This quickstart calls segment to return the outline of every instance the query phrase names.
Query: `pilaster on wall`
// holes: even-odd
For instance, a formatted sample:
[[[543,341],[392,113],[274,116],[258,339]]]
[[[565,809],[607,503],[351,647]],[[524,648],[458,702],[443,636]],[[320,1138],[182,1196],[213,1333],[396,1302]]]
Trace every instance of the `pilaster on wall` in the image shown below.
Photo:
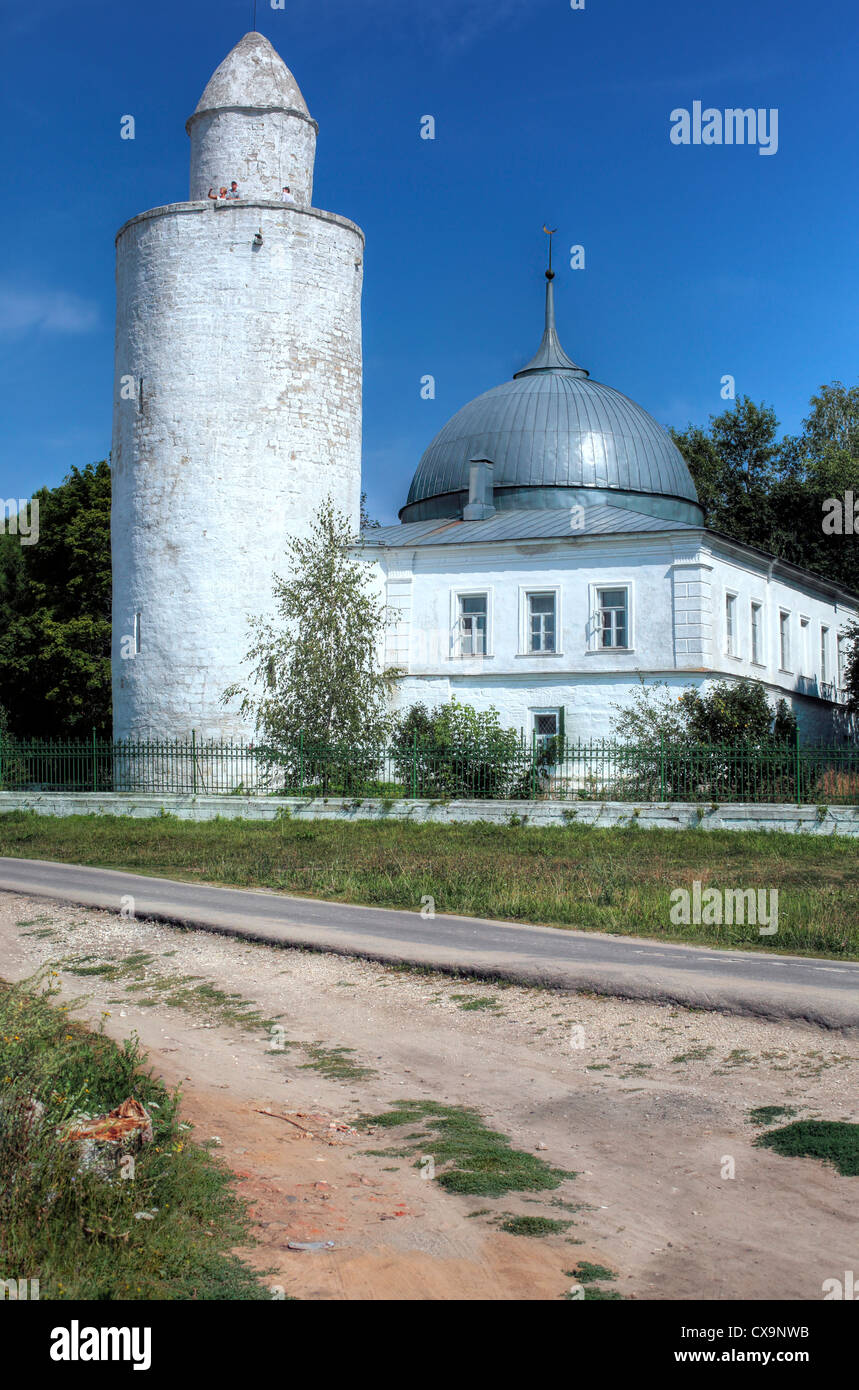
[[[714,645],[713,566],[697,557],[677,560],[672,567],[673,633],[674,641],[674,662],[677,669],[698,669],[712,667]]]

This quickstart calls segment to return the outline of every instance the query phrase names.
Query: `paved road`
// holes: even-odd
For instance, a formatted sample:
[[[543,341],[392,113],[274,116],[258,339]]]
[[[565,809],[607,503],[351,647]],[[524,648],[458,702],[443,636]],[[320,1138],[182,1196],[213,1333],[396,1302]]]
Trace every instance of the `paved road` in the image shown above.
[[[305,946],[392,962],[406,962],[557,987],[684,1004],[775,1019],[794,1019],[859,1034],[859,964],[731,950],[722,951],[615,936],[444,915],[429,920],[414,912],[354,906],[259,891],[235,890],[55,862],[0,857],[0,889],[118,912],[127,897],[134,915],[269,943]]]

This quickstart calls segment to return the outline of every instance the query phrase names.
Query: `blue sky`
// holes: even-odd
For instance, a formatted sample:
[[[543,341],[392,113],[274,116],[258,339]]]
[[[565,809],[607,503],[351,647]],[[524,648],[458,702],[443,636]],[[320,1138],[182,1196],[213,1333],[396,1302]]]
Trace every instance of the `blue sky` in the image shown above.
[[[558,324],[566,351],[596,377],[629,394],[665,424],[702,423],[724,408],[719,381],[731,373],[739,391],[774,405],[785,429],[797,430],[812,392],[824,381],[857,381],[859,277],[855,91],[859,13],[853,0],[722,0],[718,6],[683,0],[590,0],[576,12],[566,0],[287,0],[283,11],[259,0],[257,24],[291,67],[320,126],[314,204],[354,218],[367,233],[364,308],[365,377],[364,480],[372,513],[393,521],[422,451],[445,421],[467,400],[510,377],[536,350],[542,328],[544,220],[556,227]],[[44,0],[29,6],[0,0],[4,190],[0,237],[0,496],[25,496],[109,451],[113,363],[113,237],[128,216],[187,196],[188,142],[183,127],[213,69],[251,25],[252,0],[147,0],[145,5],[103,0]],[[670,113],[697,100],[711,107],[778,108],[780,148],[770,157],[749,146],[676,146],[669,141]],[[586,270],[571,270],[567,247],[585,245]],[[436,400],[421,400],[420,380],[428,372],[437,379]],[[420,119],[430,113],[436,119],[436,140],[420,140]],[[135,115],[136,140],[120,140],[120,118]]]

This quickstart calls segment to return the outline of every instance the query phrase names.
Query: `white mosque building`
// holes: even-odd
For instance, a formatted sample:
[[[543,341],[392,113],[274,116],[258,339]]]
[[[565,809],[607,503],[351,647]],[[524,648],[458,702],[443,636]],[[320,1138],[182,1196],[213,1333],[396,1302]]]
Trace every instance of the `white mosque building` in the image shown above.
[[[504,724],[541,737],[559,734],[582,740],[611,736],[618,712],[642,681],[664,683],[673,692],[743,676],[764,683],[772,702],[783,696],[792,707],[805,738],[831,738],[842,726],[843,627],[857,612],[857,598],[831,582],[706,528],[688,466],[666,431],[643,409],[618,391],[596,381],[563,352],[555,326],[552,271],[548,272],[545,331],[538,352],[512,379],[463,406],[430,443],[414,475],[399,525],[366,532],[363,538],[383,574],[394,621],[387,660],[407,672],[397,694],[401,704],[444,702],[452,697],[480,708],[495,706]]]
[[[117,235],[117,333],[113,464],[114,704],[115,737],[251,737],[253,730],[219,702],[223,689],[243,676],[250,615],[271,613],[273,575],[283,571],[285,541],[302,532],[326,495],[357,525],[360,492],[362,232],[347,219],[311,206],[316,127],[294,78],[267,40],[253,32],[240,41],[213,75],[187,127],[192,143],[190,200],[143,212]],[[831,737],[839,725],[844,626],[859,613],[857,598],[837,585],[705,528],[690,470],[664,428],[624,394],[595,380],[562,351],[555,324],[553,275],[548,271],[544,336],[536,355],[510,380],[464,405],[435,437],[419,462],[397,525],[367,530],[356,553],[371,565],[393,616],[385,660],[404,671],[396,696],[400,708],[457,699],[499,711],[503,723],[531,736],[605,737],[641,680],[665,682],[673,691],[745,675],[763,682],[772,700],[787,698],[806,737]],[[238,197],[209,197],[236,181]]]

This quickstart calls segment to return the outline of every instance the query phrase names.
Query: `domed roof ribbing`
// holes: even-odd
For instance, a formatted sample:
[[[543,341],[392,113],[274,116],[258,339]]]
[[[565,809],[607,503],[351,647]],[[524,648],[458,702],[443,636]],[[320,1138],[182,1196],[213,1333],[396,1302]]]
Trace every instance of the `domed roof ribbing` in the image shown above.
[[[555,326],[552,278],[548,278],[545,333],[537,354],[511,381],[485,392],[458,411],[431,442],[418,465],[401,518],[405,521],[432,515],[455,515],[461,493],[468,491],[470,463],[476,458],[492,460],[495,506],[520,508],[569,506],[568,493],[547,490],[593,489],[677,500],[682,515],[697,504],[697,493],[685,460],[665,430],[645,410],[613,388],[591,380],[587,371],[573,362],[562,349]]]
[[[213,110],[235,108],[296,110],[305,115],[310,114],[295,78],[269,41],[259,32],[249,32],[236,45],[213,73],[194,112],[194,116]]]

